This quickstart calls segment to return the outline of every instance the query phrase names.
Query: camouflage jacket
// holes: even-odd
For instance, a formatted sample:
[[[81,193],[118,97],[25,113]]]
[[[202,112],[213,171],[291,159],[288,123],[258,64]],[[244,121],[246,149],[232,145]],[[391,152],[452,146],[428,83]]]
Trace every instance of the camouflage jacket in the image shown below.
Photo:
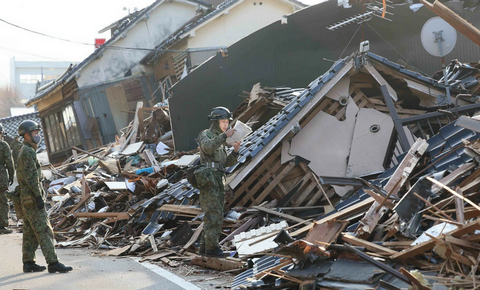
[[[16,162],[18,155],[23,145],[23,143],[19,141],[14,141],[11,143],[12,155],[12,156],[15,162]]]
[[[214,162],[219,163],[222,167],[226,168],[234,165],[237,163],[238,153],[233,151],[227,155],[226,146],[225,148],[226,143],[225,142],[227,137],[226,134],[221,132],[212,125],[210,128],[203,131],[199,134],[198,140],[200,147],[201,163],[204,164],[207,162]]]
[[[17,161],[17,177],[19,185],[22,188],[21,193],[26,191],[32,193],[35,197],[39,196],[43,196],[43,191],[41,183],[42,176],[41,167],[36,154],[36,146],[26,141],[23,142],[24,145],[21,149]]]
[[[8,188],[9,184],[9,179],[13,179],[14,173],[14,169],[11,154],[9,145],[4,141],[0,139],[0,188]],[[7,173],[8,170],[8,175]]]

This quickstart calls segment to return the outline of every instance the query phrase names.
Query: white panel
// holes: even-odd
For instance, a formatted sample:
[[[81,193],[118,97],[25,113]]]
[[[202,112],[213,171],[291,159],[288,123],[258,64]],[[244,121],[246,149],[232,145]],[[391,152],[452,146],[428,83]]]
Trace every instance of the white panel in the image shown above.
[[[347,177],[356,177],[373,173],[384,172],[383,164],[382,166],[394,126],[392,119],[387,115],[373,109],[362,108],[358,113],[356,120],[357,120],[353,137],[350,155],[348,164]],[[378,126],[379,130],[378,132],[371,132],[371,126]]]
[[[347,159],[349,154],[355,126],[356,115],[359,110],[354,101],[349,96],[349,101],[347,105],[346,118],[344,121],[340,121],[336,118],[322,111],[317,114],[293,139],[290,151],[291,155],[298,155],[311,161],[309,167],[318,175],[341,177],[345,177],[347,168]],[[282,162],[293,158],[288,154],[288,143],[283,143],[282,150]]]

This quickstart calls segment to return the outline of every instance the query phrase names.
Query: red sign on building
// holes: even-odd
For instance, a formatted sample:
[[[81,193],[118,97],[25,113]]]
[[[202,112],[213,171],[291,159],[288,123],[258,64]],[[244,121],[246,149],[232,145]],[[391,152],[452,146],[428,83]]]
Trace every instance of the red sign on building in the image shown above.
[[[97,49],[102,45],[105,43],[106,39],[102,38],[103,39],[95,39],[95,49]]]

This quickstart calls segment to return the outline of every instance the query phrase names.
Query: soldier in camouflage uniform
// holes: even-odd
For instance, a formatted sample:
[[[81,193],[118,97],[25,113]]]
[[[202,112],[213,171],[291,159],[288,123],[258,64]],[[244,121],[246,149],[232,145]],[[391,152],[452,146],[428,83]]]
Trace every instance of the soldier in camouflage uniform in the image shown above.
[[[6,195],[9,185],[12,185],[14,178],[14,173],[12,159],[10,152],[10,148],[8,144],[3,140],[3,126],[4,125],[0,124],[0,234],[7,234],[12,232],[12,230],[8,228],[9,203]]]
[[[17,135],[16,134],[15,139],[10,145],[10,146],[12,150],[12,155],[15,167],[16,167],[17,162],[17,158],[21,148],[22,148],[23,144],[20,140],[19,142],[19,136]]]
[[[223,107],[216,107],[212,111],[208,118],[213,122],[209,129],[202,131],[199,135],[198,140],[200,147],[201,167],[195,171],[195,176],[200,192],[200,204],[204,214],[204,225],[203,236],[201,240],[200,253],[210,257],[223,257],[226,255],[220,248],[218,244],[223,222],[223,211],[225,199],[225,169],[236,164],[238,156],[238,151],[240,147],[240,141],[233,145],[234,149],[231,153],[227,155],[225,143],[227,137],[231,137],[236,130],[228,129],[229,121],[232,120],[232,115],[228,109]]]
[[[42,175],[41,168],[36,155],[37,146],[41,140],[39,133],[41,128],[36,122],[28,120],[22,122],[18,130],[19,135],[24,137],[24,146],[22,147],[18,156],[17,175],[19,186],[17,190],[19,192],[24,221],[23,230],[23,272],[37,272],[44,271],[46,267],[35,264],[35,252],[39,245],[48,264],[48,273],[54,273],[58,272],[65,273],[72,270],[72,267],[68,267],[58,262],[58,258],[54,246],[54,236],[52,228],[49,221],[44,202],[46,198],[46,194],[41,183]]]

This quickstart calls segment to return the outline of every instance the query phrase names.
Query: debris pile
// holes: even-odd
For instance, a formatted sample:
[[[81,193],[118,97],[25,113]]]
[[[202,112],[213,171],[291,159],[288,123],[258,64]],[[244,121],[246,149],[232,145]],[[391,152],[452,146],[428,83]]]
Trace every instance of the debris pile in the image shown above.
[[[232,256],[224,259],[207,258],[197,254],[199,238],[203,229],[203,215],[199,205],[199,190],[192,187],[186,179],[186,170],[200,161],[197,151],[175,153],[170,129],[168,107],[143,108],[138,104],[135,118],[115,143],[90,151],[74,148],[72,157],[59,166],[48,168],[52,175],[48,184],[48,211],[59,247],[79,246],[105,250],[104,255],[135,255],[146,261],[159,261],[172,267],[187,263],[238,274],[231,287],[235,289],[287,288],[314,289],[401,289],[409,286],[420,289],[447,289],[438,287],[477,288],[476,274],[480,259],[480,209],[478,205],[480,188],[480,120],[471,116],[480,106],[470,99],[459,100],[459,107],[438,113],[435,101],[445,91],[438,81],[419,75],[376,55],[354,55],[334,64],[331,70],[312,82],[306,90],[285,87],[269,88],[256,84],[235,112],[236,119],[251,126],[254,132],[243,140],[238,164],[227,170],[227,195],[221,245]],[[473,75],[457,78],[473,83],[469,76],[478,79],[478,68],[473,66]],[[461,65],[451,69],[462,73],[466,67]],[[454,109],[464,116],[455,121]]]

